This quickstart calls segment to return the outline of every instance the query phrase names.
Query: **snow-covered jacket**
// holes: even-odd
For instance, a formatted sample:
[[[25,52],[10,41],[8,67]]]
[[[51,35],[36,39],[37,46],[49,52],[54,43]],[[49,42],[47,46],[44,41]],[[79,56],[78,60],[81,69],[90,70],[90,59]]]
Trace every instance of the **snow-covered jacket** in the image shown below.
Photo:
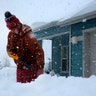
[[[43,69],[44,67],[44,53],[42,48],[38,42],[36,38],[33,34],[32,30],[31,29],[28,25],[24,25],[23,23],[21,30],[20,28],[19,34],[16,34],[11,31],[9,32],[8,36],[7,51],[8,52],[12,52],[14,55],[14,53],[18,55],[19,59],[20,58],[28,64],[32,66],[35,65],[33,64],[37,65],[36,69],[38,70],[39,69]],[[18,68],[21,68],[25,66],[20,62],[19,61],[14,59],[15,62]]]

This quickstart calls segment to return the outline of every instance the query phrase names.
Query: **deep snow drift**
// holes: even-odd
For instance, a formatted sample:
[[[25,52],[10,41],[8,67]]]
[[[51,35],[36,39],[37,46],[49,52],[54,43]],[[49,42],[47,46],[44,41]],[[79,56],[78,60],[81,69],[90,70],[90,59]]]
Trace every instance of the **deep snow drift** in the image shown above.
[[[64,77],[51,76],[51,75],[44,74],[40,76],[34,81],[30,82],[32,83],[27,83],[21,84],[23,83],[17,83],[16,80],[16,68],[14,67],[6,67],[0,70],[0,96],[9,96],[7,95],[12,96],[96,96],[96,76],[92,76],[89,78],[76,77],[70,76],[68,78]]]

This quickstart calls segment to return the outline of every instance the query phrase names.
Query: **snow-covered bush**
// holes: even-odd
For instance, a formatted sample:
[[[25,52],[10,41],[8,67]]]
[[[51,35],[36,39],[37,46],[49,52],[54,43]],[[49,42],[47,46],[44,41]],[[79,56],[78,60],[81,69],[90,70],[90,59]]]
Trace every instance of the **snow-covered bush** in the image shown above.
[[[52,76],[56,75],[55,74],[54,70],[52,68],[52,61],[49,57],[48,60],[48,62],[46,64],[45,62],[44,71],[46,74],[50,74]]]

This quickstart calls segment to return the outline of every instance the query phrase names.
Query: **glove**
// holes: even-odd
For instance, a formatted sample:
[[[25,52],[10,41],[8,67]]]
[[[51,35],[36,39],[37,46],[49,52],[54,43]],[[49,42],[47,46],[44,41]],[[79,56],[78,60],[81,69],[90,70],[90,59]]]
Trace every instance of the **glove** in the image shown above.
[[[19,58],[18,55],[11,52],[8,52],[8,56],[16,60],[20,59]]]

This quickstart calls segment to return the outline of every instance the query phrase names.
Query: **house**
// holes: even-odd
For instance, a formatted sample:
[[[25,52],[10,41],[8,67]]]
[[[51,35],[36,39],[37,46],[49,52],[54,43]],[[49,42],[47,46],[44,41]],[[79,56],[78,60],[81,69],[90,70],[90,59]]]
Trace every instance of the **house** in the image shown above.
[[[33,30],[34,31],[36,36],[42,45],[42,40],[46,39],[52,41],[52,71],[53,69],[55,73],[60,75],[63,76],[77,76],[88,77],[92,75],[96,75],[96,5],[95,1],[91,3],[82,10],[70,18],[66,20],[54,21]]]

